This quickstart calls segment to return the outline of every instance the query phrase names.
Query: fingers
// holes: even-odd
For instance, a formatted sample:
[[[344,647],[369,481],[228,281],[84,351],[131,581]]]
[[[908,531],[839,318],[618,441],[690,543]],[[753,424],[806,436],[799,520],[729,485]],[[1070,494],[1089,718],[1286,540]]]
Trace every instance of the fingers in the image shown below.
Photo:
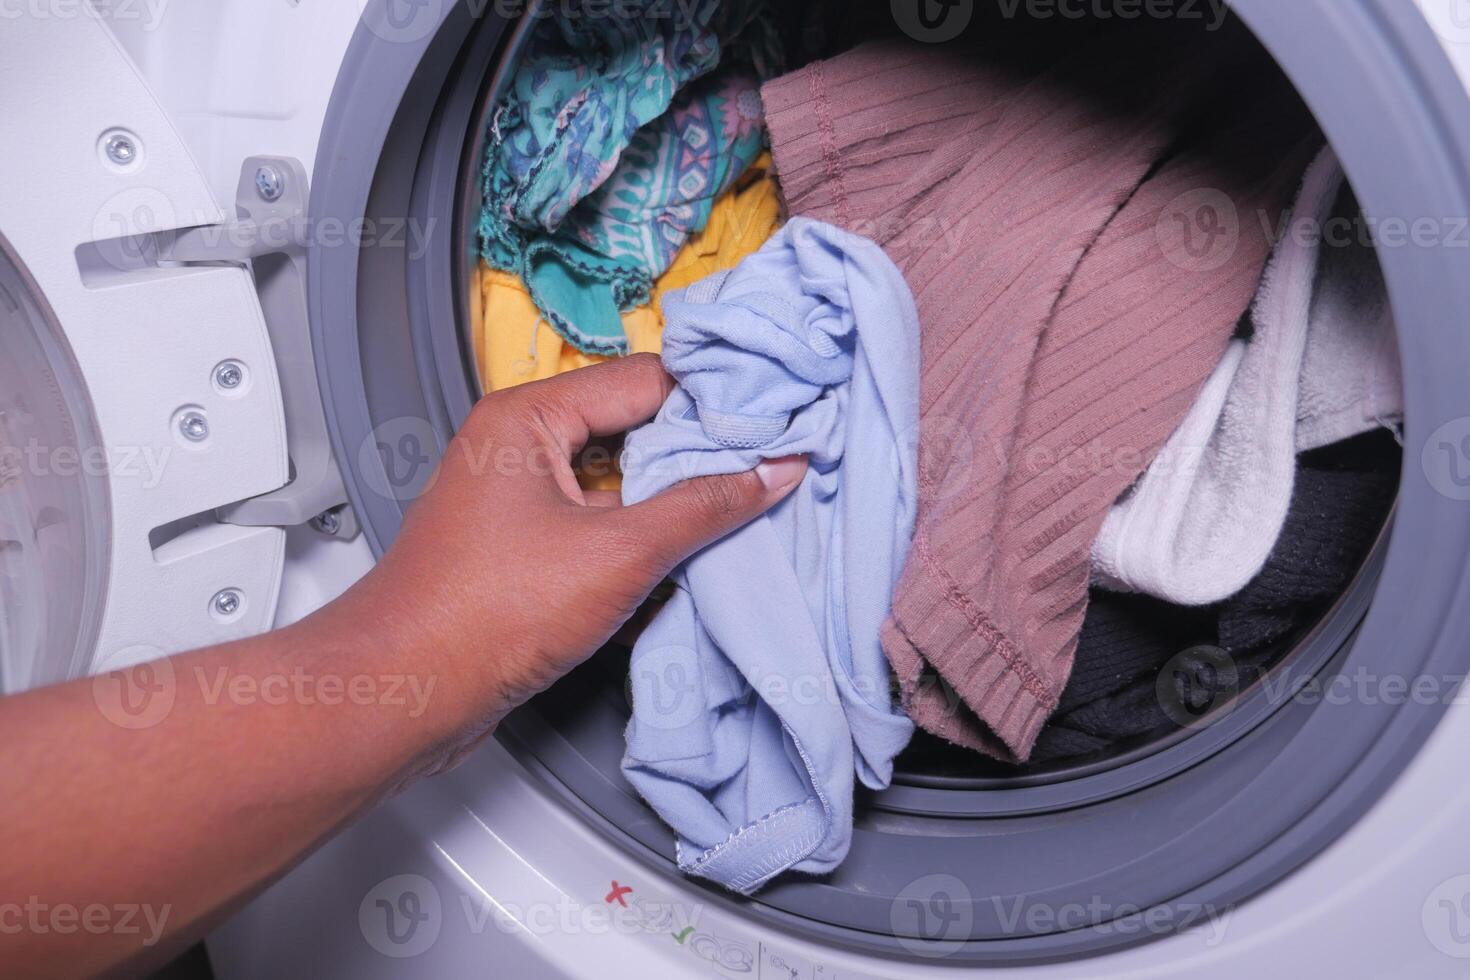
[[[664,370],[658,356],[638,353],[629,357],[576,370],[548,379],[510,389],[508,393],[533,415],[545,432],[567,456],[580,450],[592,437],[618,434],[645,422],[657,412],[672,389],[673,381]]]
[[[620,492],[612,491],[597,491],[582,491],[586,506],[594,508],[611,509],[620,508],[622,504]]]
[[[592,366],[547,379],[494,392],[482,399],[454,440],[454,450],[445,457],[466,464],[475,476],[500,478],[499,493],[542,494],[548,485],[555,486],[567,500],[579,505],[587,502],[578,487],[571,460],[596,438],[617,435],[652,418],[674,386],[655,355],[641,354]],[[600,458],[599,465],[610,466],[618,444],[611,440]]]
[[[808,462],[804,456],[767,461],[748,473],[699,478],[680,483],[655,497],[609,515],[609,519],[622,523],[634,542],[648,553],[662,573],[668,571],[692,554],[759,516],[793,491],[807,473]]]

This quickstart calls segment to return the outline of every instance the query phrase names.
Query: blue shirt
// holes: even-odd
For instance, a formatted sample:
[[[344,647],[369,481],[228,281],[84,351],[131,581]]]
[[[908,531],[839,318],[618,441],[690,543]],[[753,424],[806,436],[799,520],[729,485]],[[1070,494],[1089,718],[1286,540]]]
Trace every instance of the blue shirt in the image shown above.
[[[636,643],[631,664],[633,707],[622,770],[677,835],[679,868],[748,894],[785,870],[828,873],[845,858],[852,836],[854,777],[878,790],[891,780],[893,759],[913,734],[911,721],[895,708],[879,634],[913,534],[916,504],[919,336],[914,300],[901,273],[875,243],[823,223],[798,217],[740,266],[665,297],[664,363],[680,384],[652,422],[629,435],[623,461],[625,502],[632,505],[690,477],[749,471],[764,459],[809,454],[811,465],[800,487],[767,514],[690,558],[675,574],[676,592]]]

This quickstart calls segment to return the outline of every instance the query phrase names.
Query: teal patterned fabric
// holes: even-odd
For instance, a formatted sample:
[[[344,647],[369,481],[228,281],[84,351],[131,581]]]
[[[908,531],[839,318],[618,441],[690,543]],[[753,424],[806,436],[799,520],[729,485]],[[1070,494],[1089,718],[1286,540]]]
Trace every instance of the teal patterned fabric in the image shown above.
[[[563,2],[536,24],[507,93],[493,115],[482,176],[485,202],[480,221],[481,253],[491,266],[520,275],[538,309],[565,340],[590,354],[627,354],[620,313],[648,301],[653,283],[691,235],[703,229],[715,199],[757,158],[765,143],[758,85],[781,69],[780,41],[761,0],[626,0],[612,9],[600,4],[581,13]],[[637,6],[638,16],[616,17],[606,12]]]

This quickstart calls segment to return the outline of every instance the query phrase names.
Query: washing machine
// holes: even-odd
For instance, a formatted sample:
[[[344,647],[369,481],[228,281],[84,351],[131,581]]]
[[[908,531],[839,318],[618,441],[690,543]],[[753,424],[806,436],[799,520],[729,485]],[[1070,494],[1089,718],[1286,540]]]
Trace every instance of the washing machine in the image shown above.
[[[1334,145],[1367,217],[1427,229],[1379,246],[1402,350],[1407,416],[1399,497],[1390,522],[1352,585],[1276,669],[1277,688],[1244,690],[1206,723],[1104,762],[1018,776],[900,773],[890,790],[862,795],[850,858],[830,878],[781,880],[747,900],[679,877],[671,837],[617,772],[628,707],[617,668],[598,659],[514,715],[455,771],[424,781],[339,834],[230,918],[207,942],[217,976],[875,978],[955,975],[1088,977],[1461,976],[1470,966],[1470,711],[1459,685],[1470,663],[1470,5],[1459,0],[1235,0],[1230,9],[1291,78]],[[0,5],[0,404],[7,461],[0,492],[0,683],[9,691],[116,668],[290,623],[342,592],[392,543],[405,512],[480,394],[470,343],[479,136],[536,11],[512,0],[29,0]],[[919,0],[927,17],[970,7]]]

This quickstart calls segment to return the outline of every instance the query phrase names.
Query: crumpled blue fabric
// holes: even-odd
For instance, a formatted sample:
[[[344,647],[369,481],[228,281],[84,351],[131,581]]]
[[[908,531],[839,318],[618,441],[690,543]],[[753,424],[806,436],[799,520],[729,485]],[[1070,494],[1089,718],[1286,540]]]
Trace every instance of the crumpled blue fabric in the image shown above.
[[[752,164],[765,145],[759,83],[781,69],[781,44],[763,0],[621,0],[616,16],[590,13],[568,4],[557,5],[534,25],[507,91],[492,115],[482,174],[481,252],[490,266],[519,275],[541,313],[565,340],[589,354],[617,355],[629,351],[619,313],[649,301],[652,285],[690,235],[703,229],[714,200]]]
[[[811,465],[800,487],[768,513],[689,559],[674,573],[675,593],[634,645],[630,670],[633,707],[622,768],[629,781],[676,833],[679,868],[748,895],[785,870],[830,873],[846,855],[852,837],[854,778],[877,790],[891,780],[893,760],[912,735],[913,725],[894,705],[879,633],[912,538],[916,510],[919,337],[914,301],[902,274],[875,243],[823,223],[798,217],[740,266],[665,297],[664,363],[679,384],[653,421],[629,435],[622,462],[624,502],[632,505],[690,477],[749,471],[762,460],[806,453]]]

